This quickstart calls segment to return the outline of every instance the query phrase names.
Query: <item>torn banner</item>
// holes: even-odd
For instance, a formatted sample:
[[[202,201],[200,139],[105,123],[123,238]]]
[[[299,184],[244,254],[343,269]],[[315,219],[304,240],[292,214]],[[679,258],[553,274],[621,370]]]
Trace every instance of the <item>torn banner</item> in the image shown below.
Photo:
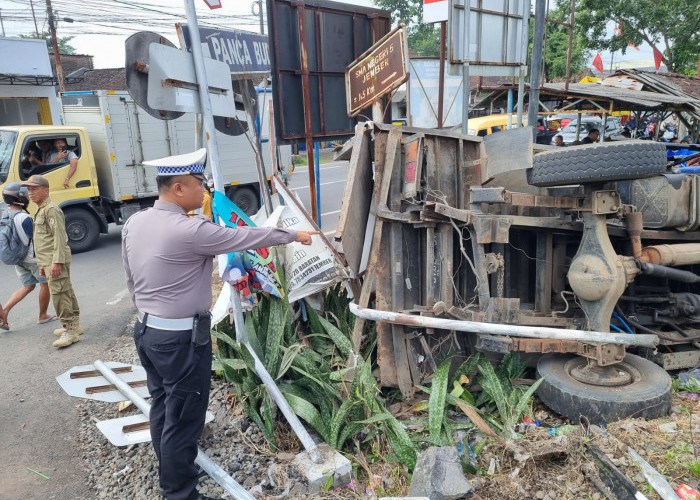
[[[223,280],[229,283],[241,293],[242,304],[246,309],[246,302],[252,303],[252,293],[261,292],[266,292],[278,297],[282,297],[284,293],[282,289],[273,254],[268,247],[231,253],[221,257],[219,263],[220,274]],[[256,227],[246,214],[222,193],[217,191],[214,195],[213,208],[215,219],[219,224],[231,227],[245,226]]]
[[[347,273],[337,260],[322,238],[314,236],[311,245],[306,246],[294,241],[284,246],[284,268],[288,298],[290,303],[327,288],[348,277]],[[291,197],[295,196],[276,178],[272,177],[278,192],[284,202],[284,209],[281,215],[281,226],[288,229],[312,231],[317,229],[309,220],[298,201]]]

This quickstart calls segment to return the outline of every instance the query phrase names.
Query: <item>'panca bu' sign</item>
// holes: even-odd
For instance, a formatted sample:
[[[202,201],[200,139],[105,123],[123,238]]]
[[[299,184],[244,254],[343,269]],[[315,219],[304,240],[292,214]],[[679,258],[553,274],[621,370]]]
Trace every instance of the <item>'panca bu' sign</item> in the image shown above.
[[[348,116],[355,116],[358,112],[403,83],[408,77],[406,54],[406,35],[405,26],[401,25],[393,30],[370,48],[346,68],[346,91]]]

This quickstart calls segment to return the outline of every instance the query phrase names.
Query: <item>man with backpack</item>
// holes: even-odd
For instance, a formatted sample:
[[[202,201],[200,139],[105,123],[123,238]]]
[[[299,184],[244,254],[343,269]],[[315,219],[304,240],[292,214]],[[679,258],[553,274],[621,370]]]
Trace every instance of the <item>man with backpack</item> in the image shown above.
[[[50,294],[47,279],[40,276],[38,265],[34,255],[33,242],[34,225],[32,219],[26,210],[29,203],[28,194],[28,189],[17,182],[6,184],[2,191],[3,199],[9,208],[5,212],[0,220],[0,260],[5,264],[14,265],[22,286],[12,294],[4,306],[4,319],[0,327],[4,330],[9,330],[7,316],[13,307],[30,293],[39,284],[39,311],[38,324],[44,324],[59,319],[47,313],[50,298]]]

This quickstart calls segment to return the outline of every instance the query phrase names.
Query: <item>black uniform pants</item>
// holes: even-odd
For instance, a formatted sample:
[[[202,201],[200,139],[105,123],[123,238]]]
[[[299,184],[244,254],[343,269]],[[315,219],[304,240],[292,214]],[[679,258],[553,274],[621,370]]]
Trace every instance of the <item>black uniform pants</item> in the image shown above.
[[[150,431],[154,449],[159,461],[160,471],[160,485],[164,490],[167,500],[193,500],[199,498],[197,490],[197,471],[194,463],[197,453],[197,442],[203,429],[209,394],[211,378],[212,349],[211,342],[203,346],[194,346],[191,341],[192,330],[172,331],[155,329],[136,322],[134,338],[140,360],[147,373],[147,385],[152,398],[150,413]]]

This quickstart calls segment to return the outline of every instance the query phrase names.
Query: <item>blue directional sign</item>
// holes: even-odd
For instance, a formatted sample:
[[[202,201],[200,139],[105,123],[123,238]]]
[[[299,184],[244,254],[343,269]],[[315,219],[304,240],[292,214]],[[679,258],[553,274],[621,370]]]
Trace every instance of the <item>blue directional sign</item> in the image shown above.
[[[270,61],[267,36],[242,30],[225,30],[199,27],[199,29],[204,55],[223,62],[229,65],[233,79],[245,79],[258,75],[270,73]],[[187,24],[177,25],[181,31],[183,39],[188,50],[192,47]]]

